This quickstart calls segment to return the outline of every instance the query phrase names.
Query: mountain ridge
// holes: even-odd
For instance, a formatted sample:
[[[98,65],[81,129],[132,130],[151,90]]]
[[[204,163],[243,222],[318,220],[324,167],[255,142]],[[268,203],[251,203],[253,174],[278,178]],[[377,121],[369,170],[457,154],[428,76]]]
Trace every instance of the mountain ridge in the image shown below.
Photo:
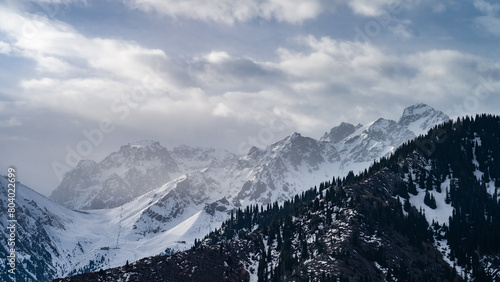
[[[418,104],[405,108],[399,122],[382,118],[363,126],[359,123],[357,127],[344,122],[332,129],[318,140],[295,133],[269,146],[270,150],[253,148],[244,156],[237,156],[226,151],[209,148],[195,148],[182,145],[169,150],[156,141],[141,141],[122,146],[120,150],[111,154],[98,164],[98,168],[92,167],[94,171],[82,172],[81,177],[77,172],[82,169],[80,165],[65,176],[60,186],[49,197],[71,209],[91,209],[116,207],[179,176],[209,168],[220,168],[225,166],[226,171],[235,171],[237,165],[250,164],[245,160],[253,159],[253,163],[261,163],[260,166],[266,166],[261,159],[272,160],[273,156],[278,157],[274,151],[279,149],[283,154],[278,156],[287,160],[281,167],[286,163],[292,166],[292,170],[298,171],[302,161],[311,166],[304,169],[311,171],[320,171],[320,165],[331,171],[337,171],[337,175],[344,175],[351,170],[358,172],[369,166],[374,160],[389,153],[404,142],[418,136],[420,132],[449,119],[447,115],[424,104]],[[152,157],[143,151],[151,152],[163,157],[156,164],[151,162]],[[227,178],[239,172],[232,172],[219,178]],[[275,183],[271,186],[283,187],[286,183]],[[409,130],[406,126],[411,126],[416,132]],[[280,144],[289,147],[281,149]],[[235,185],[243,185],[246,180]],[[91,190],[87,193],[82,192],[86,189]],[[140,185],[142,189],[133,188]],[[114,191],[107,194],[105,190]],[[118,162],[121,167],[115,167]],[[254,168],[257,174],[258,168]],[[314,184],[310,180],[309,185]],[[117,198],[122,200],[111,200]]]

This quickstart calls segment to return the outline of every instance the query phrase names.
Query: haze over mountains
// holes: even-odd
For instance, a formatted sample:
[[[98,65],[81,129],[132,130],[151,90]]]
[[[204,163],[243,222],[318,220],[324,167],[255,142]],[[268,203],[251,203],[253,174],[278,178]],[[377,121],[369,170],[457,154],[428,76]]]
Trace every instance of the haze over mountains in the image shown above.
[[[365,169],[376,160],[393,152],[398,146],[437,125],[449,120],[448,116],[422,103],[406,109],[398,122],[381,118],[369,124],[356,126],[346,123],[333,128],[319,140],[296,133],[265,148],[252,147],[246,155],[239,156],[223,150],[182,146],[168,150],[155,141],[143,141],[125,145],[98,163],[90,160],[81,161],[76,168],[66,174],[61,184],[51,195],[52,202],[27,187],[19,186],[18,206],[22,213],[20,221],[20,242],[19,253],[22,258],[23,278],[43,279],[116,266],[145,257],[189,248],[196,238],[202,237],[229,217],[231,209],[256,204],[267,204],[277,201],[283,202],[326,179],[345,175],[352,170],[357,172]],[[39,242],[43,248],[31,247],[33,240]]]

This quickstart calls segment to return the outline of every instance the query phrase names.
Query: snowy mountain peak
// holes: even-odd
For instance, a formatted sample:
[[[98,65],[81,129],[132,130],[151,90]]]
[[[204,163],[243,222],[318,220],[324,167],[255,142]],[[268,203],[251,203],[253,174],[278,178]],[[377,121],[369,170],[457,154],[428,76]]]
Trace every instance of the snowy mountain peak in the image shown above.
[[[435,109],[431,107],[426,104],[422,103],[418,103],[418,104],[413,105],[406,108],[405,109],[403,113],[402,118],[409,116],[420,116],[427,113],[436,111]]]
[[[380,118],[371,124],[367,130],[368,132],[372,132],[383,133],[388,131],[389,130],[398,126],[396,122],[395,121],[383,118]]]
[[[406,127],[417,135],[424,134],[435,125],[448,121],[451,118],[442,112],[435,109],[425,104],[421,103],[406,108],[403,113],[398,123],[400,125]]]
[[[164,149],[164,147],[162,147],[158,141],[148,140],[141,140],[136,142],[127,144],[127,145],[121,147],[124,148],[142,149],[151,150]]]
[[[141,141],[122,146],[119,151],[112,153],[99,163],[91,160],[81,160],[77,167],[66,174],[61,183],[52,193],[50,198],[60,204],[71,209],[97,209],[117,207],[167,182],[178,175],[179,168],[167,149],[163,147],[157,141]]]
[[[250,151],[246,154],[249,156],[255,155],[259,155],[263,153],[265,151],[255,146],[253,146],[248,150]]]
[[[352,124],[344,122],[343,121],[340,125],[333,128],[328,132],[323,135],[320,140],[323,141],[338,143],[339,142],[356,131],[358,129],[362,127],[361,123],[356,126]]]
[[[309,142],[312,138],[302,136],[300,133],[294,132],[293,134],[288,136],[281,140],[271,145],[266,149],[263,151],[270,150],[276,152],[288,151],[292,148],[298,146],[302,146],[299,144],[304,144]],[[252,150],[255,151],[255,149]]]
[[[306,147],[311,146],[316,146],[316,140],[313,139],[309,137],[305,137],[303,136],[299,133],[296,132],[291,135],[280,141],[270,146],[271,150],[276,151],[278,148],[280,152],[281,151],[285,150],[286,151],[292,150],[293,151],[298,148],[307,149]]]
[[[95,161],[91,160],[80,160],[77,165],[78,168],[85,169],[89,169],[94,167],[98,165],[97,164]]]

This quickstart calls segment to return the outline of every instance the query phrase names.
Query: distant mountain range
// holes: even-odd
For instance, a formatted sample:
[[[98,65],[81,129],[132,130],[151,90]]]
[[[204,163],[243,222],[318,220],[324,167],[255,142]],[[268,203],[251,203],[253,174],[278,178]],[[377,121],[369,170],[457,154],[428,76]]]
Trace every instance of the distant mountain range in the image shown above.
[[[245,156],[239,156],[223,150],[182,146],[168,150],[155,141],[143,141],[125,145],[98,163],[90,160],[81,161],[76,168],[66,174],[61,184],[51,195],[51,201],[19,183],[17,203],[19,208],[19,256],[23,260],[19,278],[40,281],[44,279],[117,266],[146,257],[190,248],[196,238],[200,238],[229,218],[231,210],[257,204],[265,205],[278,201],[283,202],[327,179],[347,175],[348,171],[360,172],[382,156],[387,156],[399,146],[437,125],[449,120],[448,116],[422,103],[405,109],[399,121],[380,119],[366,125],[355,126],[347,123],[335,127],[318,140],[296,133],[266,148],[251,148]],[[1,178],[0,185],[6,186],[5,178]]]
[[[204,191],[212,193],[206,186],[211,186],[237,206],[245,201],[268,203],[277,200],[284,200],[301,190],[314,184],[327,177],[346,175],[350,170],[358,172],[366,168],[375,160],[392,152],[398,146],[426,132],[432,127],[448,120],[448,116],[424,104],[418,104],[405,109],[398,122],[381,118],[364,126],[345,123],[333,128],[319,140],[312,139],[296,133],[264,149],[254,147],[250,149],[247,155],[239,157],[226,151],[209,148],[194,148],[182,146],[168,150],[155,141],[143,141],[123,146],[99,163],[92,161],[81,161],[76,168],[66,174],[62,182],[50,196],[52,200],[71,209],[100,209],[117,207],[145,193],[156,189],[170,181],[177,182],[179,177],[188,177],[183,185],[190,185],[190,190],[197,190],[198,200],[204,202],[213,196],[203,195]],[[200,183],[193,183],[194,179],[198,179]]]

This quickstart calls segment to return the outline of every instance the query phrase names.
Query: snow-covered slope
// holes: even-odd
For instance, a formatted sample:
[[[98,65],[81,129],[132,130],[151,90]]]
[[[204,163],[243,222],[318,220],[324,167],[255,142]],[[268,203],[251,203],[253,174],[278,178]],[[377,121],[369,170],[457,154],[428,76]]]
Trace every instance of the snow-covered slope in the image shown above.
[[[102,239],[98,234],[94,234],[92,230],[99,229],[99,222],[80,213],[69,210],[53,202],[17,181],[15,195],[16,234],[15,249],[17,260],[15,276],[9,276],[6,270],[7,264],[1,264],[0,269],[2,269],[0,276],[2,281],[15,281],[14,277],[19,281],[46,281],[52,277],[66,274],[70,271],[75,259],[81,259],[89,247],[89,243]],[[7,218],[7,188],[8,182],[6,176],[0,176],[0,223],[2,230],[6,230]],[[7,244],[2,244],[0,251],[3,258],[7,257]],[[8,235],[3,231],[3,236]],[[6,237],[2,240],[6,242]]]
[[[20,183],[16,183],[16,243],[15,247],[16,257],[16,275],[10,275],[7,271],[8,265],[4,263],[0,267],[0,281],[49,281],[56,277],[63,277],[73,274],[123,265],[128,261],[134,261],[142,258],[185,249],[191,246],[186,243],[204,235],[206,231],[218,226],[215,222],[221,222],[226,213],[216,212],[209,214],[203,210],[204,205],[194,205],[184,213],[190,215],[187,219],[172,217],[171,221],[163,222],[157,217],[152,217],[154,209],[169,206],[168,200],[171,190],[182,187],[186,177],[181,177],[137,198],[119,207],[108,209],[81,211],[70,210],[48,199]],[[8,182],[5,176],[0,176],[0,225],[3,230],[7,230],[7,189]],[[0,255],[5,258],[10,254],[6,243],[0,247]],[[2,232],[2,240],[7,242],[8,232]]]

